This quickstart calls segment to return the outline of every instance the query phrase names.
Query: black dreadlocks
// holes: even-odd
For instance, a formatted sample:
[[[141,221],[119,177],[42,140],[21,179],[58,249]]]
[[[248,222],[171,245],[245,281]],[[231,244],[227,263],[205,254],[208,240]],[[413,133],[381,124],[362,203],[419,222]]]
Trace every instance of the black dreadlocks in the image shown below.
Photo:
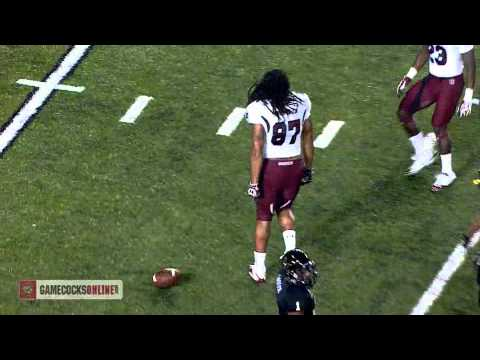
[[[290,84],[286,73],[281,70],[276,69],[270,71],[265,74],[260,82],[257,82],[251,86],[248,92],[248,105],[253,102],[257,101],[261,101],[266,105],[268,101],[273,109],[270,109],[275,116],[279,117],[282,115],[290,114],[294,111],[293,104],[296,103],[304,103],[301,99],[294,95],[290,90]]]

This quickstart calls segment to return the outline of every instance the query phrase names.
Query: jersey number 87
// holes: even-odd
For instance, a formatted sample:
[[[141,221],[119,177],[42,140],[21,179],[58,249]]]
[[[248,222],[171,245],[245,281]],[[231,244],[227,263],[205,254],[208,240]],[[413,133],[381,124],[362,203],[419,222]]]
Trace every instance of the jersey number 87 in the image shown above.
[[[273,127],[272,131],[273,133],[271,141],[273,145],[278,146],[283,145],[286,139],[287,130],[287,126],[285,122],[277,122]],[[297,137],[300,132],[300,120],[293,120],[288,122],[288,131],[296,130],[291,139],[290,144],[295,144]]]

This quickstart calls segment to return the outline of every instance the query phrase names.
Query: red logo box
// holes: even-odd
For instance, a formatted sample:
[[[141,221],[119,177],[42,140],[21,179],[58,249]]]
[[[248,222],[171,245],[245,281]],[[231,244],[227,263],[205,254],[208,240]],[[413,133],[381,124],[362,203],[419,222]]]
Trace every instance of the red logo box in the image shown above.
[[[18,291],[19,299],[22,300],[36,300],[36,280],[20,280],[18,284]]]

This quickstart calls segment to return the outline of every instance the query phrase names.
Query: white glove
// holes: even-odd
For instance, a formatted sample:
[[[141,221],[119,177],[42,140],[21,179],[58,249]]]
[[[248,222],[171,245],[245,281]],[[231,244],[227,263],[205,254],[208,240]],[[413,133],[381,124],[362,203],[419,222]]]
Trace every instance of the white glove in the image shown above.
[[[247,193],[251,198],[256,199],[260,197],[260,190],[258,184],[254,184],[250,183],[248,189]]]
[[[468,87],[465,91],[464,98],[459,110],[460,116],[461,117],[465,117],[469,115],[470,115],[472,107],[473,99],[473,89],[469,88]]]
[[[411,82],[418,72],[417,71],[414,67],[411,67],[409,71],[406,76],[404,76],[397,87],[397,96],[399,96],[403,93],[406,88]]]

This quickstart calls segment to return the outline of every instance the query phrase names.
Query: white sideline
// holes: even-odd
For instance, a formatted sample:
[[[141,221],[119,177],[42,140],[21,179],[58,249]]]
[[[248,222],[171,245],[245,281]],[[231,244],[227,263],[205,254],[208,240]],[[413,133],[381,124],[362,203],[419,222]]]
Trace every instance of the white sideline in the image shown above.
[[[8,125],[0,135],[0,154],[2,154],[12,141],[17,137],[19,133],[28,122],[32,118],[45,103],[54,90],[60,83],[71,71],[83,57],[91,45],[75,45],[65,57],[56,69],[48,77],[44,83],[21,108],[11,120]]]
[[[120,122],[124,123],[133,124],[141,113],[151,100],[153,100],[153,97],[145,96],[138,96],[135,101],[130,107],[125,114],[120,120]]]
[[[246,110],[245,108],[238,107],[237,106],[227,118],[218,130],[216,135],[227,136],[231,136],[231,135],[236,129],[245,116]]]
[[[341,121],[331,120],[326,126],[323,130],[322,134],[318,135],[318,136],[314,142],[314,147],[318,148],[323,149],[327,148],[333,140],[342,127],[344,126],[345,122]]]
[[[464,262],[469,249],[474,247],[479,242],[480,236],[480,230],[474,234],[467,249],[462,244],[458,244],[447,260],[440,271],[436,276],[432,283],[411,312],[410,315],[425,315],[436,300],[441,294],[445,286],[452,276],[460,267]]]
[[[473,104],[478,106],[479,104],[480,106],[480,99],[478,98],[473,98],[472,102]]]
[[[86,88],[82,86],[79,87],[59,84],[59,85],[55,86],[55,90],[61,90],[79,93],[83,92]],[[20,85],[24,85],[28,86],[37,87],[39,88],[46,85],[46,83],[44,82],[30,80],[24,79],[18,79],[16,83]]]

